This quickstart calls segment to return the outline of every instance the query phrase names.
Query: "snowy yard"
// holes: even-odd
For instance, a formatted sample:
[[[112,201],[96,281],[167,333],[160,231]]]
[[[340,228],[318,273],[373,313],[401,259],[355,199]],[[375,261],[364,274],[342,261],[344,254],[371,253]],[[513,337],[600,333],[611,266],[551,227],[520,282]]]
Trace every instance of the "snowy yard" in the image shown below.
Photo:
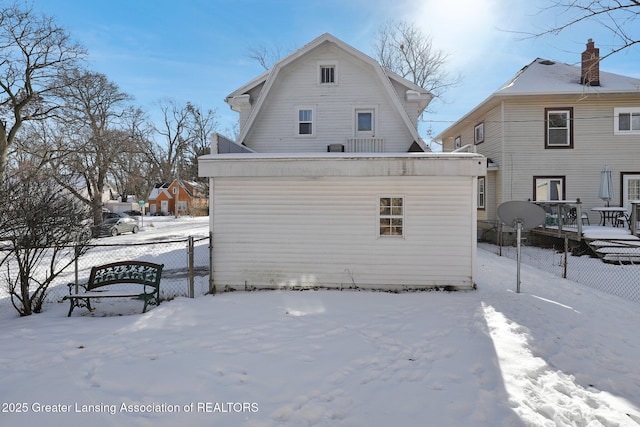
[[[0,355],[0,425],[97,426],[444,426],[640,426],[640,306],[523,265],[521,294],[515,293],[515,261],[478,250],[478,290],[470,292],[426,292],[398,294],[360,291],[273,291],[225,293],[193,299],[177,298],[139,315],[140,303],[121,301],[99,304],[96,316],[76,315],[67,319],[67,304],[48,304],[44,313],[21,319],[9,308],[1,309]]]

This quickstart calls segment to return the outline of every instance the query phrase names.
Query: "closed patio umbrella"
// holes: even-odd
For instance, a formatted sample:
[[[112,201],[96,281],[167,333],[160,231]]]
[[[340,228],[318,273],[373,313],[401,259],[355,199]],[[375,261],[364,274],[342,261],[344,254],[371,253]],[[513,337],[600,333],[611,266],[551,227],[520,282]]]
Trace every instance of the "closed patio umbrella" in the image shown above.
[[[607,165],[605,165],[601,172],[600,187],[598,197],[605,201],[606,201],[608,207],[613,197],[613,184],[611,168]]]

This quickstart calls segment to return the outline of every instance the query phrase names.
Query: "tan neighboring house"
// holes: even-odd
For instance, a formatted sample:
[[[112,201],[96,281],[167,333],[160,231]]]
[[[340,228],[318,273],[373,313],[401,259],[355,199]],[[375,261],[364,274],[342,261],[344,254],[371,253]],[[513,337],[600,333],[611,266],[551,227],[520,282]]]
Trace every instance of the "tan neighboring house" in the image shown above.
[[[579,66],[538,58],[523,68],[509,81],[476,107],[436,137],[441,143],[445,152],[470,149],[487,157],[487,175],[478,179],[478,220],[489,226],[497,220],[497,207],[503,202],[513,200],[581,200],[591,224],[598,223],[599,215],[589,209],[606,203],[598,197],[601,170],[605,164],[611,167],[614,185],[614,197],[610,204],[629,208],[629,200],[640,200],[640,79],[600,71],[599,50],[590,39],[581,58],[575,58]]]

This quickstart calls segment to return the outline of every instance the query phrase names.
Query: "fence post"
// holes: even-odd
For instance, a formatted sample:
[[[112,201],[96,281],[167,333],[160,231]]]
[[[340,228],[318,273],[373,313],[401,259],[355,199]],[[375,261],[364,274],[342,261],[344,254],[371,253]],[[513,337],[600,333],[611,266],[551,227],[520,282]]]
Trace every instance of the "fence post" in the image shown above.
[[[78,266],[79,250],[78,243],[75,243],[74,248],[74,264],[75,294],[79,293],[79,281],[78,279],[79,275]]]
[[[209,292],[212,296],[216,294],[216,290],[213,277],[213,233],[211,230],[209,233]]]
[[[576,218],[577,232],[579,240],[582,240],[582,204],[580,198],[577,198],[576,203]]]
[[[569,240],[567,235],[565,235],[564,240],[564,253],[563,272],[563,276],[562,276],[565,280],[567,277],[567,273],[568,253],[568,242]],[[582,221],[581,220],[578,216],[578,221]]]
[[[188,271],[189,285],[188,298],[194,298],[195,291],[194,290],[194,240],[193,236],[189,236],[188,241]]]

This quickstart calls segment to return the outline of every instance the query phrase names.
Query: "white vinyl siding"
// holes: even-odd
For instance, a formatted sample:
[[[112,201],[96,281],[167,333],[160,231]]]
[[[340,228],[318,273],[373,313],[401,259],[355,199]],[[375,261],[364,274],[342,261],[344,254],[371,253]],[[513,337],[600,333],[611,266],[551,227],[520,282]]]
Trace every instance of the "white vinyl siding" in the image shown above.
[[[384,138],[384,151],[389,152],[407,152],[414,138],[381,85],[379,77],[373,68],[357,60],[331,45],[317,47],[313,55],[309,57],[303,56],[282,69],[254,121],[245,141],[246,146],[258,152],[291,153],[326,152],[329,144],[345,144],[347,138],[354,138],[354,110],[360,106],[376,107],[374,121],[375,137]],[[289,130],[297,127],[298,113],[292,113],[296,106],[312,105],[316,107],[314,119],[314,138],[302,138]],[[336,79],[339,84],[319,84],[319,61],[337,62]]]
[[[311,178],[289,177],[258,178],[216,177],[212,186],[211,205],[216,206],[212,216],[214,281],[219,290],[227,286],[239,289],[258,287],[309,287],[320,286],[349,288],[353,286],[370,288],[443,286],[450,285],[472,288],[472,259],[475,248],[475,180],[468,176],[382,176],[378,177],[321,177]],[[404,238],[378,238],[379,200],[382,194],[394,197],[399,194],[403,197],[403,226],[408,231]]]

